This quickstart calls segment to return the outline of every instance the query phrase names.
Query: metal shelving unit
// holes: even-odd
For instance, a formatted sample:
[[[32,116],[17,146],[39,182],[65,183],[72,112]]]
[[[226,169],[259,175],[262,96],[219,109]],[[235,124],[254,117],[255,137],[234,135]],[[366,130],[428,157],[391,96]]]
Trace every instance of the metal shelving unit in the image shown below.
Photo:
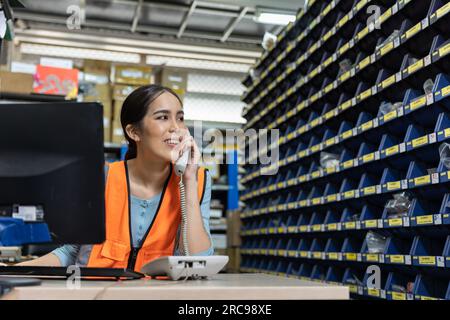
[[[450,3],[439,0],[416,1],[410,0],[371,1],[367,0],[336,0],[332,1],[310,1],[308,7],[298,13],[298,19],[281,34],[276,47],[262,57],[255,67],[258,79],[246,78],[243,82],[248,88],[242,99],[247,105],[243,115],[248,121],[244,129],[277,128],[281,132],[279,140],[270,143],[279,145],[278,175],[264,175],[266,168],[248,164],[242,181],[246,188],[240,199],[246,202],[246,209],[241,216],[243,223],[241,234],[243,238],[241,270],[247,272],[267,272],[283,276],[347,285],[355,297],[397,300],[428,299],[450,299],[450,170],[439,156],[439,146],[450,138],[450,67],[448,57],[450,50],[449,31]],[[410,202],[402,215],[393,216],[386,205],[399,192],[407,192]],[[368,275],[366,271],[371,264],[381,268],[381,288],[367,286]],[[366,239],[370,231],[384,238],[383,246],[375,253]],[[327,167],[321,165],[321,152],[335,154],[337,164]],[[377,5],[381,11],[379,18],[368,24],[368,5]],[[425,91],[424,83],[428,80],[433,82]],[[385,112],[382,105],[392,107]]]

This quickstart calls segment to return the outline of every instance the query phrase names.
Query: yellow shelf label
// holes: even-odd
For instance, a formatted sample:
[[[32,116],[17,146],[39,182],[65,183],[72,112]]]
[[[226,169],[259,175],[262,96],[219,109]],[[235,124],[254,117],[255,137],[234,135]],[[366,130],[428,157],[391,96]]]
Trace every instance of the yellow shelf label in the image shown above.
[[[325,87],[324,92],[326,93],[330,92],[333,88],[333,83],[331,83]]]
[[[395,154],[399,152],[399,147],[400,146],[397,145],[393,146],[385,150],[386,157],[387,156],[389,156]]]
[[[368,56],[359,63],[359,68],[362,69],[363,69],[369,65],[371,61],[370,56]]]
[[[450,85],[448,86],[447,86],[441,90],[441,96],[444,97],[450,94]]]
[[[379,257],[378,254],[367,254],[366,257],[367,261],[374,262],[378,262]]]
[[[450,50],[450,43],[447,43],[447,44],[439,49],[439,56],[442,57],[446,55]]]
[[[356,261],[357,259],[357,254],[355,253],[346,253],[346,256],[347,260]]]
[[[346,229],[355,229],[356,227],[356,222],[352,221],[353,222],[345,222],[345,225]]]
[[[316,198],[312,199],[312,203],[315,205],[316,205],[320,204],[321,200],[320,196],[319,198]]]
[[[310,78],[311,78],[315,77],[318,73],[319,68],[317,68],[313,70],[310,74]]]
[[[361,125],[361,130],[364,131],[371,129],[373,126],[373,121],[371,121],[373,120],[369,121]]]
[[[437,10],[436,15],[437,13],[437,18],[439,18],[447,13],[450,9],[450,3],[445,4],[444,6]]]
[[[436,263],[436,257],[432,256],[419,256],[418,259],[419,259],[419,263],[425,265],[435,265]]]
[[[416,185],[420,185],[427,184],[431,183],[431,176],[429,175],[425,175],[427,176],[418,177],[414,179],[415,186]]]
[[[300,228],[299,228],[301,232],[306,232],[308,230],[308,226],[300,226]]]
[[[365,195],[372,194],[376,193],[376,187],[374,186],[369,186],[371,187],[366,187],[362,190],[364,190],[364,193]]]
[[[328,112],[324,115],[324,119],[327,120],[333,117],[334,115],[334,110],[332,110]]]
[[[324,62],[324,66],[326,67],[333,62],[333,57],[331,56]]]
[[[407,68],[409,69],[407,69],[409,74],[410,74],[416,71],[424,66],[424,62],[422,58],[421,60],[418,61],[412,65]]]
[[[320,171],[316,171],[311,174],[312,178],[315,178],[313,179],[320,177]]]
[[[378,224],[377,220],[369,220],[365,221],[365,224],[367,228],[375,228],[379,225]]]
[[[321,225],[320,224],[318,225],[313,225],[312,228],[313,231],[320,231],[321,229]]]
[[[427,104],[426,96],[424,96],[417,99],[410,103],[410,109],[413,110],[417,109]]]
[[[351,190],[344,193],[345,198],[353,198],[355,195],[355,191],[353,190]]]
[[[299,152],[299,157],[301,158],[306,156],[307,152],[307,150],[302,150],[304,151]]]
[[[302,175],[299,179],[299,180],[301,183],[306,181],[307,179],[307,175]]]
[[[322,145],[318,144],[314,146],[311,148],[311,150],[313,153],[319,151],[321,146]]]
[[[348,285],[349,289],[350,292],[353,293],[357,293],[358,289],[357,290],[357,286],[353,285]]]
[[[425,215],[423,216],[417,216],[416,219],[417,224],[421,225],[424,224],[432,224],[433,222],[433,215]]]
[[[335,137],[331,138],[327,140],[326,139],[325,145],[328,146],[329,146],[335,143],[335,138],[333,138]]]
[[[406,300],[406,294],[404,293],[392,292],[392,299],[395,300]]]
[[[348,79],[348,77],[349,79],[351,74],[350,71],[348,71],[346,72],[342,75],[340,77],[340,81],[342,81],[342,82]]]
[[[363,162],[367,162],[372,161],[375,159],[375,154],[373,153],[369,153],[371,154],[364,155],[363,158]]]
[[[383,118],[384,122],[391,120],[397,117],[397,110],[395,110],[390,112],[386,114],[385,114]]]
[[[391,16],[392,10],[390,7],[380,18],[380,22],[382,23],[386,20]]]
[[[373,289],[369,288],[368,290],[368,294],[371,296],[379,297],[380,296],[380,292],[379,289]]]
[[[421,30],[421,22],[420,22],[413,27],[409,29],[406,33],[406,38],[408,39],[417,33]]]
[[[367,0],[363,0],[359,2],[358,3],[356,6],[356,10],[359,11],[367,2]]]
[[[420,296],[420,299],[423,300],[427,300],[434,301],[439,299],[431,297],[424,296]]]
[[[364,28],[364,29],[359,32],[357,36],[359,40],[365,37],[369,32],[369,28],[367,27]]]
[[[383,81],[382,83],[382,87],[385,88],[389,87],[391,85],[396,82],[396,77],[397,76],[393,75]]]
[[[417,147],[424,145],[428,143],[428,136],[429,135],[425,136],[412,140],[412,145],[414,148]]]
[[[313,258],[318,259],[320,259],[322,256],[321,252],[313,252]]]
[[[373,90],[369,89],[360,94],[360,99],[363,100],[371,96],[372,95],[372,91]]]
[[[349,138],[353,136],[353,130],[351,129],[346,131],[342,134],[343,139],[345,139]]]
[[[311,122],[311,127],[317,126],[318,125],[320,121],[320,117],[319,117],[315,119]]]
[[[331,2],[324,10],[322,13],[322,16],[326,16],[331,10],[332,9]]]
[[[402,255],[389,255],[390,261],[393,263],[398,263],[403,264],[404,262],[404,256]]]
[[[350,43],[347,43],[339,49],[339,52],[341,55],[347,51],[350,47]]]
[[[330,168],[326,168],[326,172],[327,174],[331,174],[335,172],[336,171],[336,167],[328,167]]]
[[[403,225],[403,221],[402,218],[397,218],[395,219],[389,219],[388,221],[388,225],[391,226],[401,226]]]
[[[338,260],[338,253],[328,253],[328,258],[334,260]]]
[[[390,51],[394,48],[394,44],[395,43],[391,42],[387,44],[380,49],[381,56],[382,55],[384,55]]]
[[[352,167],[353,165],[353,161],[355,160],[351,159],[353,160],[349,160],[343,163],[343,167],[346,169]]]
[[[335,223],[331,223],[333,224],[328,224],[328,230],[337,230],[337,224]]]
[[[350,106],[351,108],[352,102],[353,101],[349,100],[347,101],[341,105],[342,110],[345,110],[349,108]]]
[[[349,21],[349,15],[344,16],[340,21],[339,20],[338,26],[341,27],[346,23]]]
[[[300,254],[301,257],[307,257],[308,256],[308,252],[306,251],[301,251]]]
[[[327,201],[330,202],[337,201],[337,196],[338,195],[335,194],[327,196]]]

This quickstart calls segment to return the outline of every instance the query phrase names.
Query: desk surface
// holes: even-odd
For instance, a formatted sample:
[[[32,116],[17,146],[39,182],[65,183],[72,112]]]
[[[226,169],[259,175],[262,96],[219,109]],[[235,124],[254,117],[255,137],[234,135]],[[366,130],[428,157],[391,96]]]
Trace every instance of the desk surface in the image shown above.
[[[101,281],[82,281],[80,290],[67,288],[65,280],[44,280],[41,286],[31,287],[17,287],[2,298],[6,300],[17,299],[29,300],[40,299],[83,299],[87,300],[100,299],[111,299],[124,300],[128,299],[161,300],[258,300],[266,299],[275,300],[338,299],[349,299],[349,288],[344,286],[334,286],[313,282],[262,274],[218,274],[207,280],[196,280],[178,281],[145,279],[113,282]]]

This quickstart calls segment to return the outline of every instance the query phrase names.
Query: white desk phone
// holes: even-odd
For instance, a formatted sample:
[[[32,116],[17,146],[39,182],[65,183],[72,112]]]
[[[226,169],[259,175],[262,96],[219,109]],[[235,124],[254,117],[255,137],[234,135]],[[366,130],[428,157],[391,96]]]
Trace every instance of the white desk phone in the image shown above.
[[[228,262],[229,256],[191,256],[188,248],[187,231],[188,227],[185,192],[182,176],[187,166],[190,155],[190,150],[184,152],[180,158],[175,162],[175,172],[180,178],[179,188],[180,188],[182,223],[182,236],[184,252],[185,256],[169,256],[161,257],[150,262],[141,268],[141,272],[150,276],[169,276],[171,280],[205,278],[217,274]]]

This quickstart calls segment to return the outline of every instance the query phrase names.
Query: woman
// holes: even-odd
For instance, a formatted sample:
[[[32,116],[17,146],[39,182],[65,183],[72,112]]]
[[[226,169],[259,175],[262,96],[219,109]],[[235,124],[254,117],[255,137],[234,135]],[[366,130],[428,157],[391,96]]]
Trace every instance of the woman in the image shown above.
[[[213,251],[209,228],[209,206],[211,194],[211,180],[207,170],[198,167],[200,152],[184,123],[182,103],[178,96],[170,89],[157,85],[148,85],[136,89],[125,99],[121,112],[121,122],[129,147],[125,161],[111,163],[105,170],[106,181],[105,194],[106,220],[106,241],[101,245],[65,245],[40,258],[18,265],[66,266],[74,264],[91,267],[127,268],[139,271],[143,265],[161,256],[174,255],[182,255],[184,250],[180,235],[181,226],[179,180],[173,169],[173,163],[186,151],[190,149],[190,159],[182,178],[185,186],[187,210],[187,241],[191,255],[212,255]]]

